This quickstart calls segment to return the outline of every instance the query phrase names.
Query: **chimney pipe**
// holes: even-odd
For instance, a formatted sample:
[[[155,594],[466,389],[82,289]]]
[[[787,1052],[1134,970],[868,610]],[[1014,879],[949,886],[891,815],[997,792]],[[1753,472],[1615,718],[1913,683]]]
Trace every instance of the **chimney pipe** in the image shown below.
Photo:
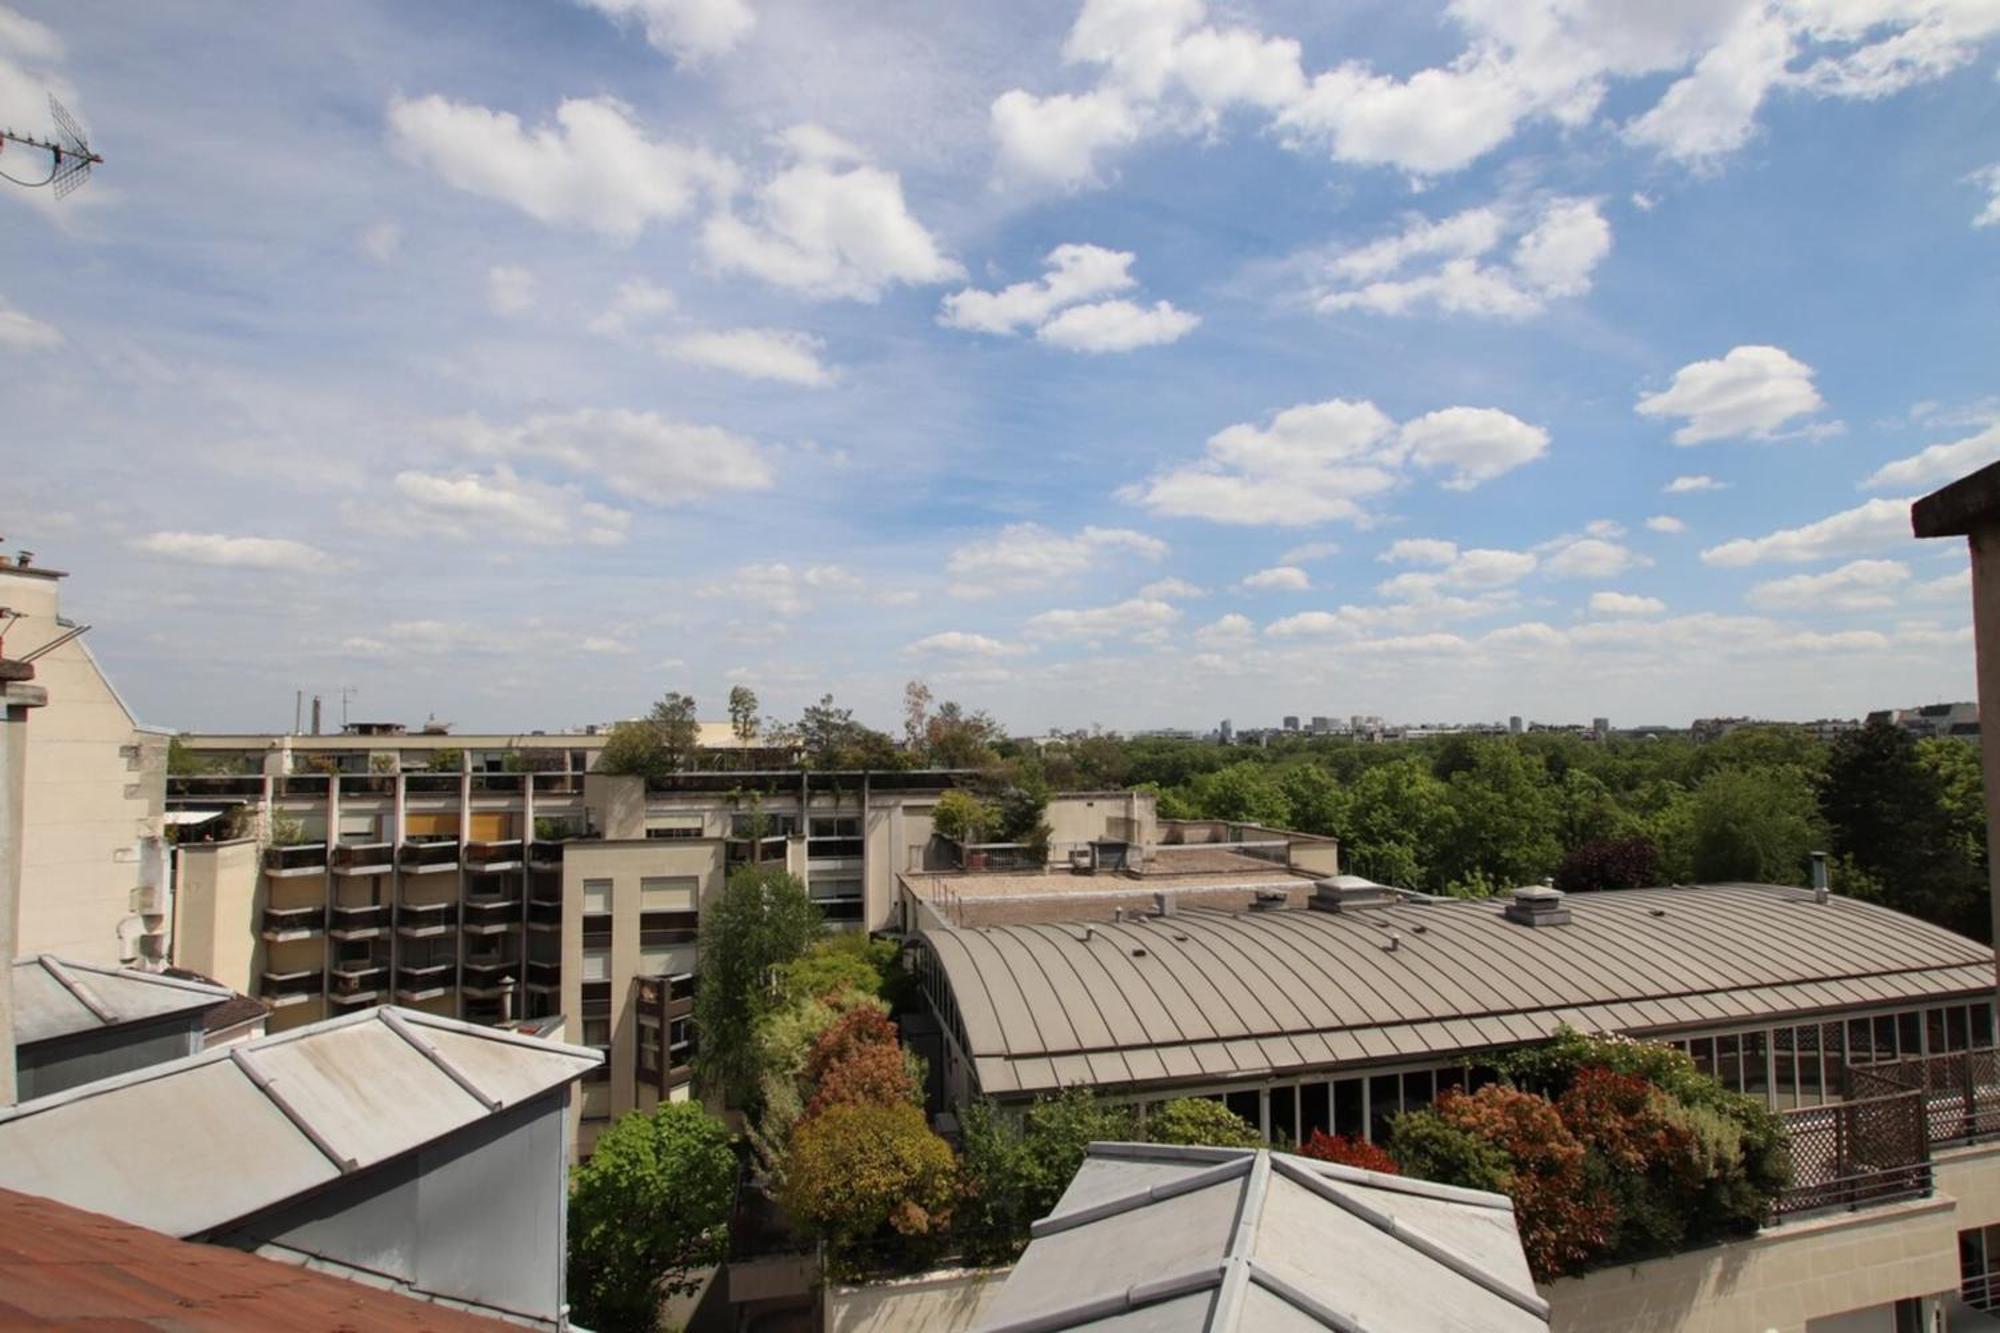
[[[1827,852],[1816,851],[1811,854],[1811,882],[1815,903],[1824,904],[1828,902],[1830,894]]]
[[[514,1016],[514,1004],[516,985],[515,979],[510,975],[502,978],[499,988],[500,1019],[503,1025],[512,1023]]]
[[[321,734],[321,715],[322,703],[321,696],[316,694],[313,698],[311,709],[311,734],[316,736]]]

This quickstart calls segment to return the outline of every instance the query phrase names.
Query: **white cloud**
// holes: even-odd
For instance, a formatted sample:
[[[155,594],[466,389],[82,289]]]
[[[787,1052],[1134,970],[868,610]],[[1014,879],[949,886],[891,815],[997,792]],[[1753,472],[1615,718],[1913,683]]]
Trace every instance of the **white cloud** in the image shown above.
[[[1199,324],[1199,317],[1176,308],[1163,299],[1145,308],[1127,300],[1114,300],[1068,308],[1037,330],[1037,340],[1068,350],[1095,353],[1123,352],[1176,342]]]
[[[630,326],[672,311],[676,305],[676,299],[670,290],[656,285],[642,278],[632,278],[621,283],[610,305],[589,322],[589,332],[609,336],[621,335]]]
[[[899,175],[869,164],[857,149],[815,125],[800,125],[780,136],[792,163],[753,191],[753,205],[747,218],[730,209],[710,218],[701,237],[707,257],[719,270],[745,272],[770,284],[817,298],[848,298],[873,302],[892,284],[925,285],[963,277],[962,266],[941,251],[932,235],[908,212]]]
[[[1860,554],[1895,546],[1912,539],[1909,512],[1911,499],[1877,499],[1798,528],[1781,530],[1760,538],[1739,538],[1702,551],[1701,558],[1707,564],[1726,567],[1741,567],[1763,562],[1804,563],[1843,555]]]
[[[1329,558],[1338,554],[1341,548],[1337,543],[1326,541],[1312,541],[1293,546],[1280,555],[1278,563],[1288,565],[1302,565]]]
[[[1193,638],[1198,646],[1209,649],[1243,646],[1253,641],[1255,633],[1253,622],[1247,616],[1232,612],[1223,615],[1214,621],[1195,630]]]
[[[1744,600],[1757,608],[1847,612],[1889,609],[1901,603],[1911,573],[1904,563],[1892,560],[1866,559],[1855,561],[1820,575],[1802,574],[1759,583],[1750,589]]]
[[[1028,651],[1024,646],[1004,642],[981,634],[962,631],[945,631],[930,635],[905,646],[903,651],[908,654],[990,658],[1018,655]]]
[[[1601,518],[1586,522],[1584,529],[1585,534],[1589,536],[1610,539],[1622,538],[1626,532],[1626,527],[1615,519]]]
[[[398,224],[389,220],[380,220],[366,227],[356,239],[356,247],[365,257],[378,264],[388,265],[399,256],[402,238],[402,230]]]
[[[723,429],[682,422],[653,413],[616,409],[584,409],[568,413],[539,415],[512,426],[492,425],[472,416],[439,423],[440,433],[466,451],[491,457],[536,459],[555,464],[577,476],[599,481],[617,493],[656,506],[677,506],[727,493],[766,490],[774,484],[774,474],[764,451],[753,441]]]
[[[1377,589],[1383,596],[1421,603],[1436,603],[1444,589],[1473,590],[1503,588],[1520,581],[1536,569],[1540,560],[1534,553],[1490,548],[1459,549],[1453,543],[1424,539],[1408,539],[1397,543],[1381,558],[1389,562],[1424,564],[1435,568],[1403,573],[1382,582]]]
[[[1401,232],[1336,254],[1327,265],[1327,276],[1315,295],[1320,311],[1358,309],[1396,316],[1431,309],[1443,313],[1519,319],[1540,314],[1551,300],[1587,294],[1593,272],[1612,247],[1611,229],[1594,199],[1556,198],[1544,201],[1534,215],[1483,205],[1437,221],[1412,216]],[[1510,231],[1519,234],[1510,256],[1490,261]]]
[[[1139,597],[1148,600],[1184,600],[1204,598],[1208,595],[1207,590],[1186,580],[1176,577],[1170,577],[1147,584],[1139,590]]]
[[[1988,191],[1989,196],[1982,210],[1973,218],[1973,227],[2000,226],[2000,162],[1971,173],[1966,179],[1970,183],[1976,184]]]
[[[757,18],[745,0],[579,0],[620,22],[635,22],[641,26],[650,45],[679,62],[694,63],[726,53],[739,43],[753,27]]]
[[[1964,601],[1970,597],[1969,573],[1965,570],[1915,584],[1910,590],[1910,596],[1925,601]]]
[[[607,98],[565,100],[557,109],[555,123],[526,130],[517,116],[433,95],[392,101],[388,113],[393,148],[405,159],[430,170],[458,189],[507,202],[545,224],[591,229],[621,241],[632,241],[650,222],[675,220],[688,214],[704,190],[724,197],[734,188],[736,175],[732,165],[702,150],[649,140],[622,104]]]
[[[134,542],[136,548],[148,554],[179,562],[253,570],[292,572],[325,571],[338,565],[324,552],[308,544],[289,539],[163,530]]]
[[[1677,476],[1662,489],[1665,494],[1684,494],[1714,491],[1725,489],[1727,485],[1710,476],[1697,474]]]
[[[1662,614],[1666,609],[1666,603],[1654,597],[1609,591],[1601,591],[1593,594],[1589,600],[1589,609],[1593,614],[1604,615],[1647,616]]]
[[[1442,483],[1447,490],[1468,490],[1536,459],[1546,453],[1549,432],[1496,409],[1455,407],[1429,413],[1403,424],[1399,436],[1413,463],[1428,469],[1447,469],[1450,474]]]
[[[746,328],[700,332],[660,341],[660,349],[669,356],[752,379],[774,380],[811,387],[824,387],[835,383],[836,375],[819,361],[818,354],[824,345],[820,339],[797,331]]]
[[[760,606],[780,616],[791,617],[803,614],[814,605],[816,595],[840,597],[857,595],[865,587],[862,579],[838,565],[818,565],[798,569],[784,562],[759,562],[741,566],[723,579],[709,582],[696,589],[697,597]]]
[[[9,306],[4,300],[0,300],[0,349],[19,352],[51,351],[64,345],[65,337],[56,327]]]
[[[1616,542],[1594,537],[1586,537],[1564,543],[1548,557],[1545,567],[1550,574],[1559,577],[1594,579],[1611,578],[1647,563],[1626,547]]]
[[[1973,435],[1950,443],[1930,446],[1916,454],[1885,464],[1867,478],[1863,485],[1869,488],[1917,488],[1952,480],[1978,469],[2000,458],[2000,421]]]
[[[1690,74],[1671,85],[1656,105],[1627,125],[1627,135],[1635,142],[1652,147],[1668,158],[1691,163],[1707,162],[1737,150],[1750,135],[1759,108],[1771,87],[1781,79],[1793,51],[1794,31],[1783,18],[1758,6],[1743,6],[1736,22],[1702,57]]]
[[[1457,558],[1458,548],[1455,543],[1447,540],[1422,538],[1398,539],[1377,558],[1382,562],[1427,565],[1448,565]]]
[[[529,270],[520,266],[498,265],[489,269],[487,276],[487,299],[489,308],[496,314],[510,316],[526,313],[536,305],[538,282],[536,276]]]
[[[360,525],[382,531],[407,533],[413,530],[427,538],[444,537],[467,541],[561,545],[576,543],[605,546],[623,543],[629,530],[629,513],[585,499],[574,487],[555,486],[520,476],[502,463],[486,473],[469,471],[443,475],[407,469],[394,475],[392,490],[405,509],[401,514],[372,514],[355,507],[348,512]]]
[[[1101,90],[1079,95],[1059,94],[1041,98],[1018,89],[1002,93],[992,104],[990,116],[1003,173],[1011,177],[1045,181],[1071,189],[1097,180],[1096,159],[1102,151],[1131,144],[1139,137],[1140,124],[1130,105],[1116,92]]]
[[[947,558],[946,571],[953,581],[949,590],[958,597],[978,597],[1004,591],[1029,591],[1071,578],[1122,554],[1156,562],[1168,553],[1167,544],[1134,530],[1087,527],[1069,537],[1032,522],[1008,525],[995,536],[961,545]]]
[[[1652,531],[1665,534],[1679,534],[1686,531],[1687,525],[1683,520],[1671,515],[1655,515],[1645,519],[1645,526]]]
[[[1812,382],[1813,370],[1778,347],[1744,344],[1730,350],[1722,359],[1692,362],[1678,370],[1669,389],[1640,397],[1635,410],[1640,416],[1684,418],[1672,437],[1677,445],[1692,445],[1712,440],[1741,437],[1770,440],[1782,425],[1800,416],[1819,411],[1824,404]]]
[[[1024,630],[1030,637],[1053,640],[1093,640],[1131,638],[1141,642],[1158,642],[1183,615],[1179,609],[1166,602],[1134,598],[1114,605],[1085,609],[1056,609],[1037,614],[1026,622]]]
[[[579,652],[590,655],[607,656],[621,656],[633,654],[637,650],[630,645],[614,637],[598,635],[589,635],[581,639],[576,646]]]
[[[1310,590],[1312,586],[1310,578],[1306,571],[1294,566],[1281,565],[1257,571],[1245,577],[1239,585],[1242,589],[1260,591],[1287,591],[1298,592]]]

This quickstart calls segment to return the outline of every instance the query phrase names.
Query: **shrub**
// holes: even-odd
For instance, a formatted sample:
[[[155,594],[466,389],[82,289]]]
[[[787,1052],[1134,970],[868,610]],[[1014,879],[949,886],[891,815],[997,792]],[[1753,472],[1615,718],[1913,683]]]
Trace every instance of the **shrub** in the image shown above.
[[[952,788],[940,794],[932,815],[933,828],[940,836],[962,842],[976,843],[984,840],[986,834],[998,824],[1000,814],[991,804],[960,788]]]
[[[876,940],[862,932],[844,932],[815,943],[804,955],[779,967],[778,991],[783,1000],[794,1001],[838,991],[851,990],[886,1000],[891,977],[897,973],[898,948],[892,941]]]
[[[758,1077],[755,1114],[750,1117],[747,1134],[754,1148],[768,1164],[781,1160],[795,1122],[803,1115],[810,1090],[800,1086],[807,1059],[821,1034],[843,1014],[864,1007],[886,1012],[882,1001],[852,990],[840,990],[793,1002],[761,1016],[753,1034]]]
[[[1444,1184],[1492,1192],[1505,1192],[1510,1184],[1511,1165],[1503,1150],[1465,1128],[1444,1118],[1438,1111],[1426,1109],[1400,1115],[1391,1122],[1389,1152],[1407,1175]]]
[[[1554,876],[1554,887],[1565,892],[1623,889],[1648,886],[1659,883],[1660,852],[1652,840],[1642,835],[1592,840],[1577,846],[1564,857]]]
[[[1073,1088],[1057,1096],[1036,1102],[1017,1118],[980,1102],[968,1108],[963,1122],[962,1159],[966,1198],[959,1211],[960,1241],[968,1257],[978,1262],[1006,1262],[1017,1256],[1027,1242],[1030,1223],[1050,1213],[1082,1163],[1089,1142],[1131,1140],[1139,1136],[1129,1110],[1100,1103],[1086,1088]]]
[[[779,1194],[785,1208],[832,1247],[837,1265],[850,1271],[878,1257],[877,1246],[897,1239],[938,1238],[948,1229],[959,1192],[957,1163],[949,1146],[928,1128],[922,1110],[910,1105],[863,1104],[837,1105],[800,1122],[794,1130]]]
[[[1635,1076],[1592,1067],[1581,1071],[1557,1103],[1558,1115],[1586,1150],[1586,1169],[1595,1185],[1615,1203],[1616,1216],[1607,1247],[1610,1254],[1631,1260],[1678,1249],[1686,1238],[1691,1203],[1701,1179],[1693,1159],[1691,1130],[1670,1112],[1676,1104],[1655,1086]]]
[[[1388,1151],[1364,1138],[1327,1133],[1315,1130],[1299,1150],[1302,1156],[1386,1175],[1401,1175],[1402,1171],[1396,1160]]]
[[[1515,1203],[1517,1223],[1529,1265],[1538,1280],[1548,1280],[1586,1264],[1611,1242],[1617,1218],[1614,1202],[1585,1174],[1584,1150],[1547,1098],[1496,1083],[1470,1095],[1454,1090],[1437,1099],[1437,1114],[1503,1152],[1511,1168],[1506,1190]]]
[[[1148,1116],[1144,1135],[1151,1141],[1164,1144],[1242,1148],[1259,1148],[1266,1145],[1261,1132],[1220,1102],[1202,1098],[1183,1098],[1166,1102]]]

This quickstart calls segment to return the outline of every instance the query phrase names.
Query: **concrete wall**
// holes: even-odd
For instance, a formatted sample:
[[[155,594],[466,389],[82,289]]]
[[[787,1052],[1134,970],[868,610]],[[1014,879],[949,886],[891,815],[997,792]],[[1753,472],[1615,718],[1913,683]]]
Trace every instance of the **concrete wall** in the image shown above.
[[[823,1304],[825,1333],[962,1333],[977,1326],[1004,1286],[1009,1269],[953,1270],[861,1287],[828,1286]]]
[[[47,690],[48,705],[36,711],[29,728],[17,953],[48,952],[79,961],[115,965],[138,952],[140,888],[162,888],[161,825],[165,791],[166,735],[141,731],[80,639],[74,639],[35,661],[36,684]],[[10,656],[22,656],[68,632],[58,621],[58,580],[43,573],[0,567],[0,603],[25,616],[9,626],[6,643]]]
[[[284,1257],[313,1256],[390,1279],[421,1293],[472,1303],[552,1323],[565,1305],[566,1197],[565,1092],[560,1089],[487,1118],[444,1140],[282,1207],[244,1220],[206,1239]]]
[[[157,1065],[195,1053],[202,1048],[202,1022],[199,1010],[147,1023],[92,1030],[17,1048],[18,1097],[24,1102],[101,1079]]]
[[[256,901],[260,879],[259,847],[253,838],[224,842],[184,844],[175,849],[177,862],[175,962],[244,994],[256,994],[255,960],[259,943]]]

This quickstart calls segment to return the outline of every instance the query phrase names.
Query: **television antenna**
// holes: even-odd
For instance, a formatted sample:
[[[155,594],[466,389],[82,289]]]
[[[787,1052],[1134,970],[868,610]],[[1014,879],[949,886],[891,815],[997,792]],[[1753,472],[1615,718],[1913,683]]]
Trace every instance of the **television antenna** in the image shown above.
[[[50,112],[56,127],[56,138],[45,139],[19,133],[9,128],[0,128],[0,150],[10,143],[51,153],[51,164],[47,175],[38,180],[24,179],[0,167],[0,178],[27,188],[52,187],[57,198],[63,198],[86,183],[94,166],[102,164],[103,158],[92,150],[83,131],[52,93],[49,97]],[[4,150],[0,152],[0,162],[5,160]]]

